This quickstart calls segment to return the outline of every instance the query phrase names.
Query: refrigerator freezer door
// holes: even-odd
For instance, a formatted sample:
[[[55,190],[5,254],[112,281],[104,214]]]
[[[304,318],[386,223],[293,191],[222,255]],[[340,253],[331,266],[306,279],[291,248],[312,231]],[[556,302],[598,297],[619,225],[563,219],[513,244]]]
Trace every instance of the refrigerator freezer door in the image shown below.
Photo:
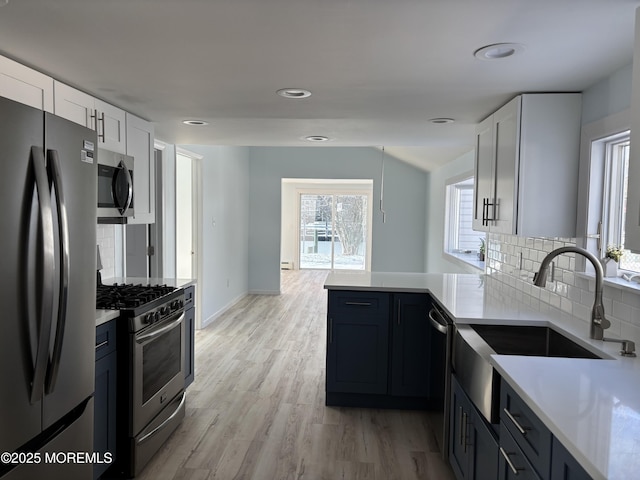
[[[74,423],[69,426],[42,448],[35,453],[39,455],[40,463],[22,465],[18,466],[3,476],[1,480],[32,480],[36,479],[59,480],[88,480],[92,478],[93,472],[93,465],[87,457],[82,454],[92,454],[91,444],[87,445],[84,441],[87,431],[91,435],[93,423],[93,399],[90,399],[84,412]],[[66,454],[74,454],[79,453],[77,457],[70,457]],[[99,461],[106,461],[103,457],[95,459]]]
[[[3,172],[0,176],[0,195],[3,212],[2,219],[3,233],[0,237],[0,270],[3,274],[0,292],[0,300],[3,310],[0,320],[0,402],[0,452],[12,451],[41,432],[41,401],[31,402],[31,394],[38,334],[40,330],[37,320],[36,308],[38,291],[42,289],[35,271],[39,258],[36,253],[42,244],[35,233],[28,234],[28,230],[38,225],[38,206],[34,174],[30,158],[31,146],[42,147],[43,137],[43,115],[41,111],[0,98],[0,163],[3,167]]]
[[[95,342],[96,244],[97,167],[92,149],[97,145],[96,132],[49,114],[45,114],[45,146],[49,170],[53,188],[53,199],[57,228],[57,270],[58,274],[56,295],[57,312],[62,312],[67,314],[55,320],[52,359],[49,367],[43,409],[43,429],[58,420],[92,394],[94,389]],[[54,162],[58,164],[58,169],[53,168]]]

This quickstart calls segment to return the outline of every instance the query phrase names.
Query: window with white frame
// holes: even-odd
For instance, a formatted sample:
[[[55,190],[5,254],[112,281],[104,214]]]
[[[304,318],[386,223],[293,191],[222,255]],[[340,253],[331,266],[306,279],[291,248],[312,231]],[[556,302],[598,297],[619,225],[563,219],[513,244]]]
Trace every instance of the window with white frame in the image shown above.
[[[447,184],[445,193],[446,197],[445,230],[444,249],[446,253],[464,259],[484,261],[485,234],[472,230],[474,182],[474,177],[465,178],[454,180]]]
[[[607,247],[621,247],[624,253],[619,262],[619,269],[634,272],[640,272],[640,254],[636,254],[624,249],[625,237],[625,220],[628,184],[628,172],[630,141],[630,132],[626,130],[592,142],[592,171],[601,169],[602,181],[602,205],[601,212],[591,212],[600,215],[599,230],[600,241],[598,242],[599,256],[605,258]]]

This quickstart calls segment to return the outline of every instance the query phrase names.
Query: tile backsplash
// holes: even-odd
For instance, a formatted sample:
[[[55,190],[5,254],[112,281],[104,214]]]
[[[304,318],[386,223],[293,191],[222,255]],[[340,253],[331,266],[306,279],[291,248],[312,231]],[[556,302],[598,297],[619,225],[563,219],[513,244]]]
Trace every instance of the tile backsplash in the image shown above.
[[[109,278],[115,276],[115,262],[116,264],[115,255],[115,227],[112,225],[97,225],[97,244],[100,249],[100,254],[103,267],[101,272],[102,278]]]
[[[533,285],[533,274],[539,270],[541,262],[548,253],[559,247],[576,245],[576,238],[531,238],[497,234],[488,234],[486,265],[488,294],[504,302],[510,299],[524,303],[534,309],[558,318],[567,314],[584,320],[587,333],[594,299],[595,280],[577,272],[575,254],[563,254],[554,259],[555,266],[553,277],[549,275],[546,288],[540,288]],[[640,290],[635,291],[629,288],[617,288],[605,284],[603,296],[605,315],[613,325],[605,332],[640,343]]]

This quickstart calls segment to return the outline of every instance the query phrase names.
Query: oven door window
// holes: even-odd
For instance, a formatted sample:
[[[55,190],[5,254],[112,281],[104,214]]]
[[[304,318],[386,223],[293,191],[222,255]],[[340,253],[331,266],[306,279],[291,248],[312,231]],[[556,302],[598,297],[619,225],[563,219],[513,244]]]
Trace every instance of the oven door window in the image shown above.
[[[143,405],[163,388],[168,384],[168,382],[181,372],[182,340],[180,328],[175,328],[144,345],[143,350]]]

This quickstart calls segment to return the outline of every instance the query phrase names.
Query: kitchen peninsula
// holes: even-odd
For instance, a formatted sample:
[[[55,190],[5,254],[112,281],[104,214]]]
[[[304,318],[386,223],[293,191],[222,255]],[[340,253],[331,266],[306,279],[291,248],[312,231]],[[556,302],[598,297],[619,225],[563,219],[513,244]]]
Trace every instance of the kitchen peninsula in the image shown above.
[[[552,318],[510,298],[502,301],[490,294],[489,278],[484,275],[454,274],[375,273],[336,273],[328,275],[325,286],[329,293],[341,291],[359,292],[414,293],[429,294],[434,302],[444,309],[456,324],[494,324],[547,325],[560,332],[593,351],[599,352],[602,359],[583,359],[491,354],[491,363],[494,369],[513,390],[590,477],[597,479],[634,478],[640,470],[640,463],[635,446],[640,434],[640,392],[637,387],[640,383],[640,360],[618,356],[619,345],[588,339],[589,326],[587,320],[564,315],[560,318]]]

